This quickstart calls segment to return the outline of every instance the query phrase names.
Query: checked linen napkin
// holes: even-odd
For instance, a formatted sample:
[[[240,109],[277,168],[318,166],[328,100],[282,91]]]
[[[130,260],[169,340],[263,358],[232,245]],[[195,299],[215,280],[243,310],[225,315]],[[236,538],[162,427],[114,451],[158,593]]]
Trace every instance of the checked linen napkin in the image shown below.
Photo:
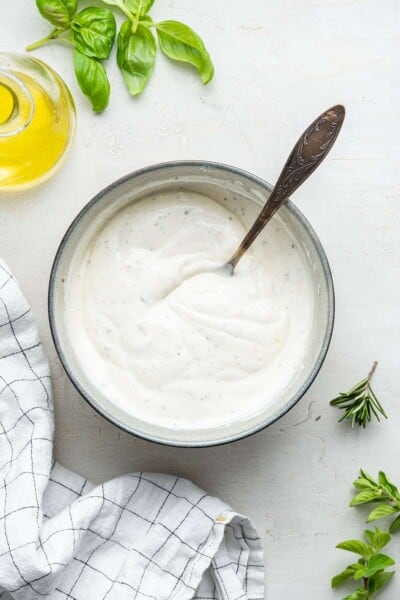
[[[138,473],[127,475],[97,486],[53,462],[53,410],[49,368],[42,349],[30,309],[15,280],[5,265],[0,264],[0,599],[33,600],[43,598],[54,600],[189,600],[262,600],[264,596],[262,553],[261,541],[251,523],[218,499],[209,496],[187,480],[155,473]]]

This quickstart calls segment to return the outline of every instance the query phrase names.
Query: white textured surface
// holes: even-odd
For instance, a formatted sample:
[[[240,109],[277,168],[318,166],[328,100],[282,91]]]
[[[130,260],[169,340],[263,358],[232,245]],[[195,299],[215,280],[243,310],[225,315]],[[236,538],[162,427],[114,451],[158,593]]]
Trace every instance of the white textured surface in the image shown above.
[[[400,10],[397,0],[277,0],[159,1],[153,12],[154,18],[178,18],[192,25],[204,38],[216,63],[216,80],[205,89],[188,70],[175,68],[160,56],[153,79],[142,99],[129,100],[114,64],[109,69],[113,93],[110,109],[102,116],[94,116],[76,89],[68,48],[54,45],[36,53],[63,74],[77,101],[79,120],[76,141],[65,168],[45,186],[29,192],[0,198],[0,253],[17,275],[33,307],[52,366],[57,408],[57,459],[96,482],[132,470],[160,470],[185,476],[252,517],[265,539],[267,565],[267,597],[271,600],[294,597],[299,600],[343,597],[329,592],[329,578],[349,558],[334,549],[335,542],[361,533],[364,512],[346,507],[351,495],[350,484],[361,465],[373,473],[381,467],[400,482],[398,455],[400,419],[398,355],[400,334],[400,120],[400,39],[398,33]],[[330,353],[317,381],[299,405],[271,428],[247,440],[223,447],[205,450],[185,450],[159,447],[125,435],[93,412],[77,394],[62,371],[50,339],[47,317],[47,282],[52,259],[63,232],[78,210],[102,187],[131,170],[160,161],[186,158],[215,160],[237,165],[273,181],[290,147],[306,124],[327,106],[342,101],[348,109],[347,122],[335,149],[319,172],[296,195],[295,200],[315,227],[331,261],[337,293],[337,320]],[[391,418],[364,431],[352,431],[336,422],[338,413],[327,405],[331,396],[364,376],[375,358],[380,362],[374,385]],[[21,51],[25,43],[43,36],[48,28],[37,14],[33,0],[16,0],[1,9],[2,49]],[[400,576],[382,598],[388,600],[400,593]],[[398,542],[392,545],[393,555],[399,552]]]

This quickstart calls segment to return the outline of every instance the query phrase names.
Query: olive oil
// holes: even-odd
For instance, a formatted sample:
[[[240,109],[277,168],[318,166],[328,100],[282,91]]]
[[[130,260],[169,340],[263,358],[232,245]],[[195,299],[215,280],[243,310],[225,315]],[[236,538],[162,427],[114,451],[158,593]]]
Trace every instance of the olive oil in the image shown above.
[[[23,57],[20,64],[13,61],[12,68],[4,69],[4,54],[3,63],[0,56],[0,190],[22,189],[37,184],[48,178],[56,169],[70,144],[75,124],[75,113],[72,99],[68,89],[59,76],[42,62],[37,60]],[[30,63],[34,63],[34,69]]]
[[[0,125],[7,122],[11,117],[14,110],[15,103],[15,99],[13,93],[9,88],[5,86],[0,84]]]

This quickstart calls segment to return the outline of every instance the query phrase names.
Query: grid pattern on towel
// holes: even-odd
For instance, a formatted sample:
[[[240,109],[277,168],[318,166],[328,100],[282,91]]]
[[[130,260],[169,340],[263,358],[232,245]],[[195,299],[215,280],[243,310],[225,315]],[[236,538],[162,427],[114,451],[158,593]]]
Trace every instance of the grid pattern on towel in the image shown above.
[[[79,600],[156,600],[167,599],[186,600],[192,598],[200,600],[259,600],[263,598],[263,572],[261,542],[251,523],[217,499],[209,496],[188,481],[178,477],[148,473],[138,473],[124,476],[96,487],[77,475],[52,462],[53,412],[49,370],[29,308],[10,272],[0,262],[0,599],[32,600],[41,598]]]

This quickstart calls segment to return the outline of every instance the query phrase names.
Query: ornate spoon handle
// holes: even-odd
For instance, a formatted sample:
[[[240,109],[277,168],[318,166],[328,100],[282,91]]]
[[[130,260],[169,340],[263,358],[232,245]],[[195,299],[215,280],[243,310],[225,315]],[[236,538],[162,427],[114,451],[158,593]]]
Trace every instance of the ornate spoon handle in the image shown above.
[[[227,263],[233,271],[243,254],[250,246],[274,214],[295,190],[313,173],[330,151],[341,129],[345,115],[345,108],[341,105],[336,105],[319,116],[304,132],[296,143],[283,168],[277,182],[261,212],[235,252]]]

